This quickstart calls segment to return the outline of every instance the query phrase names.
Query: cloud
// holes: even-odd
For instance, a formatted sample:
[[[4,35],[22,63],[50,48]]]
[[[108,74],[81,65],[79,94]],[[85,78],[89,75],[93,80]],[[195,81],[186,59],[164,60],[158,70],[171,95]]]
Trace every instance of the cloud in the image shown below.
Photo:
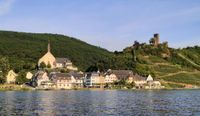
[[[0,17],[1,15],[5,15],[5,14],[9,13],[12,8],[13,4],[14,4],[15,0],[0,0]]]

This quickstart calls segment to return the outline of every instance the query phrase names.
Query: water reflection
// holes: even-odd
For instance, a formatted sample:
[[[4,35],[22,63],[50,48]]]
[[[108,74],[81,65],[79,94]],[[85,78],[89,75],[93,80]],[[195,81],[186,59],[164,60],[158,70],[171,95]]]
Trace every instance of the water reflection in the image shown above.
[[[100,115],[148,115],[156,116],[171,115],[182,115],[180,116],[189,115],[200,115],[200,90],[183,90],[175,91],[177,90],[169,91],[165,90],[159,91],[124,91],[111,90],[107,91],[41,91],[23,92],[17,91],[0,92],[0,115],[27,115],[40,116],[69,115],[95,115],[93,116]]]

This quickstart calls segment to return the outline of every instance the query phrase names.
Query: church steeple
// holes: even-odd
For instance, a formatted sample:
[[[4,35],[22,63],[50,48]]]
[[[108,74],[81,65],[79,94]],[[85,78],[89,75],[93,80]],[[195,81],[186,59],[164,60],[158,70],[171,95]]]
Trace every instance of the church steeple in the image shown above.
[[[47,49],[49,53],[50,51],[50,41],[48,41],[48,48]]]

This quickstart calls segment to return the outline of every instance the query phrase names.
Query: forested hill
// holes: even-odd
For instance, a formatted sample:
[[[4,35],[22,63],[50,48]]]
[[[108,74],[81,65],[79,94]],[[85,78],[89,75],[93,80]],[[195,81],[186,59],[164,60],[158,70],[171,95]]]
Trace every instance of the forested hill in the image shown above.
[[[186,85],[191,84],[200,86],[200,46],[189,47],[180,49],[169,48],[167,42],[160,43],[157,45],[152,45],[152,39],[150,40],[150,44],[146,43],[140,43],[136,41],[133,45],[126,48],[122,51],[109,52],[105,49],[88,44],[80,40],[70,37],[62,35],[54,34],[48,34],[26,33],[20,32],[0,31],[0,67],[2,71],[6,73],[9,70],[2,70],[4,69],[14,69],[15,72],[24,72],[36,70],[36,66],[39,59],[41,57],[47,52],[47,45],[49,40],[51,44],[51,50],[52,54],[56,57],[66,57],[72,60],[73,63],[82,71],[97,71],[95,70],[105,71],[108,69],[112,69],[133,70],[134,72],[144,76],[150,74],[156,79],[160,80],[165,86],[174,87],[182,87]],[[9,60],[10,68],[6,65]]]
[[[11,67],[18,71],[22,69],[34,69],[36,64],[37,64],[39,58],[43,56],[47,51],[47,45],[49,40],[51,44],[51,50],[52,54],[56,57],[66,57],[72,60],[72,61],[77,67],[83,71],[87,70],[89,67],[93,65],[100,60],[104,60],[108,59],[111,55],[112,53],[106,50],[99,47],[94,46],[82,41],[75,38],[57,34],[46,34],[28,33],[18,32],[4,31],[0,31],[0,53],[1,57],[7,57],[9,60]]]

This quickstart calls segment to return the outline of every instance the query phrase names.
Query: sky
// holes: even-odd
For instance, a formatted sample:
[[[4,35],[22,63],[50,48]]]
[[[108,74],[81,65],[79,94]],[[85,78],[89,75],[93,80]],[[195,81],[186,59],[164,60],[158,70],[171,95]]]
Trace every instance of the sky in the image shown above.
[[[122,50],[126,47],[132,45],[135,40],[142,42],[148,42],[155,32],[160,34],[161,42],[168,41],[170,47],[180,48],[188,46],[200,45],[200,0],[0,0],[0,30],[20,31],[24,32],[45,33],[53,33],[62,34],[74,37],[91,44],[105,48],[111,51]]]

